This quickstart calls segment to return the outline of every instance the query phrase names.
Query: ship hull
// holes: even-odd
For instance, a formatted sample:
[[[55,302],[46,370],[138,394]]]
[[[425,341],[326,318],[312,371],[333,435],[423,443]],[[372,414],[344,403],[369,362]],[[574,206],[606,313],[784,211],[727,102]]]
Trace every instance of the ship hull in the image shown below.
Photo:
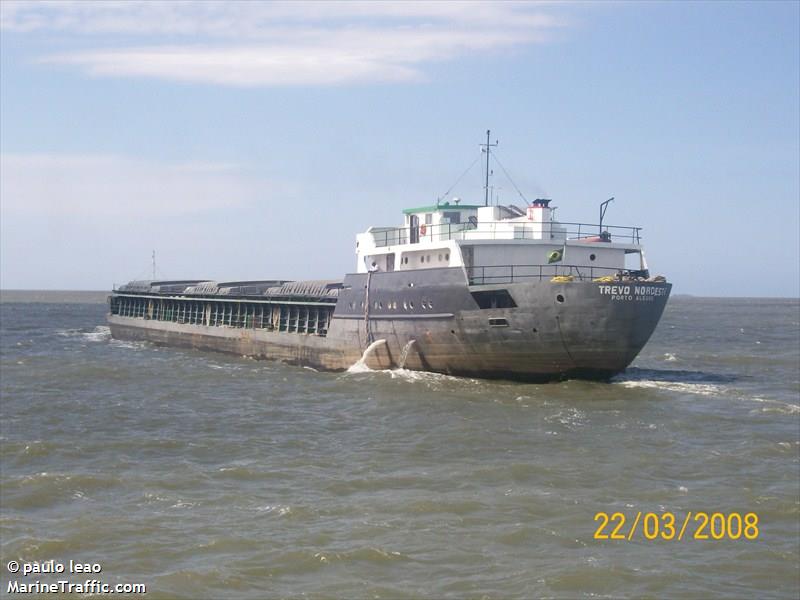
[[[657,325],[672,287],[666,283],[634,282],[609,283],[589,281],[556,282],[541,280],[492,285],[468,286],[461,269],[431,269],[424,271],[347,275],[325,337],[252,328],[194,325],[109,315],[112,336],[119,339],[148,341],[159,344],[223,352],[334,371],[344,370],[360,360],[372,369],[405,368],[472,377],[533,381],[573,378],[605,380],[625,369],[642,349]],[[513,306],[479,308],[478,295],[510,298]]]

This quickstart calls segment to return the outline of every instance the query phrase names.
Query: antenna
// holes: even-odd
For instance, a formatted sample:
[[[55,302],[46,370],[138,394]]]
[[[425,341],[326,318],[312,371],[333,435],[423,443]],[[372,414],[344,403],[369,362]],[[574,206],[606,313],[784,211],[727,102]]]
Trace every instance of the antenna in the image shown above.
[[[156,253],[154,249],[152,252],[152,280],[156,280]]]
[[[600,213],[599,232],[601,236],[603,232],[602,225],[604,216],[608,207],[608,204],[614,200],[614,197],[612,197],[605,201],[600,204]]]
[[[490,170],[489,161],[490,157],[491,147],[495,147],[499,145],[499,141],[497,141],[493,144],[490,143],[490,130],[487,130],[486,134],[487,136],[486,140],[486,144],[480,144],[481,148],[485,148],[486,156],[486,169],[485,184],[484,188],[485,192],[485,206],[489,206],[489,180]]]

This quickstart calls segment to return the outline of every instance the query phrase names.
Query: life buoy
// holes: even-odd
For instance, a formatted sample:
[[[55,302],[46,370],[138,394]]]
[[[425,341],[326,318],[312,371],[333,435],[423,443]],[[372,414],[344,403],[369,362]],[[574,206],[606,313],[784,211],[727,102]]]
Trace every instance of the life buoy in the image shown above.
[[[425,235],[426,233],[426,226],[425,224],[421,224],[420,227],[420,233],[421,235]]]

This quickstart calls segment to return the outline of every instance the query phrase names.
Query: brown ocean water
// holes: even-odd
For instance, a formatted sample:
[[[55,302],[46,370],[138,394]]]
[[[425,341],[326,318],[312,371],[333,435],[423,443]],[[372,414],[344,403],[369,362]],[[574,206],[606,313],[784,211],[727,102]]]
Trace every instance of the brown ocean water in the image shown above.
[[[797,300],[673,298],[653,338],[632,367],[609,384],[574,381],[543,385],[493,382],[400,371],[333,374],[228,356],[111,340],[105,324],[104,294],[65,292],[3,292],[0,313],[0,594],[7,595],[9,582],[56,581],[59,577],[9,574],[8,562],[100,562],[104,583],[146,583],[148,598],[556,598],[655,597],[797,598],[800,594],[800,304]],[[757,513],[760,535],[754,539],[594,540],[596,512],[636,512],[673,513],[679,520],[688,512]]]

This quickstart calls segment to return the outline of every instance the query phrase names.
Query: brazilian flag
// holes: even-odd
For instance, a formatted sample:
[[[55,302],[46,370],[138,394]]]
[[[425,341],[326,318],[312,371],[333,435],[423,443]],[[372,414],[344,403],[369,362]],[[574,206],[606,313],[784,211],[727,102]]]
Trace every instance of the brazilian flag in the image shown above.
[[[557,249],[553,250],[547,254],[548,264],[552,264],[553,263],[562,261],[564,257],[565,252],[565,248]]]

